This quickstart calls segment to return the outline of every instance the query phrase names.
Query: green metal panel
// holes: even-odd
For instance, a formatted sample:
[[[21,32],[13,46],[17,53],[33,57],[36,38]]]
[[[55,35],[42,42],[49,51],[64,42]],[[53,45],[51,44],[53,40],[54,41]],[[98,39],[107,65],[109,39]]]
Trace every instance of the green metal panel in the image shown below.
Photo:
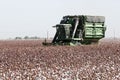
[[[104,35],[103,32],[103,28],[102,27],[100,28],[95,27],[97,28],[95,28],[96,34],[97,35]]]
[[[85,36],[89,35],[89,36],[93,35],[93,28],[85,28]]]
[[[102,23],[86,23],[85,26],[85,38],[92,38],[90,39],[95,38],[100,38],[104,37],[104,33],[103,30],[104,32],[104,27]]]

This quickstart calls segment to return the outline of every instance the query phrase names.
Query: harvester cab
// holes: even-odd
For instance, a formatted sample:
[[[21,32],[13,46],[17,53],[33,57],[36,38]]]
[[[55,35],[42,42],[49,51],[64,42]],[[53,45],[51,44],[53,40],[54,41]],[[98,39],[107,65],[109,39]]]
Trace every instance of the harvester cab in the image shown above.
[[[83,15],[80,15],[76,16],[64,16],[59,25],[58,23],[56,26],[54,26],[56,29],[56,33],[53,39],[51,44],[58,45],[73,45],[86,44],[97,43],[100,39],[105,37],[105,33],[106,29],[105,24],[105,18],[102,16],[91,16]]]
[[[54,27],[56,27],[56,31],[57,31],[53,39],[52,43],[58,43],[61,42],[59,43],[69,42],[71,39],[70,31],[72,26],[71,24],[59,24]]]

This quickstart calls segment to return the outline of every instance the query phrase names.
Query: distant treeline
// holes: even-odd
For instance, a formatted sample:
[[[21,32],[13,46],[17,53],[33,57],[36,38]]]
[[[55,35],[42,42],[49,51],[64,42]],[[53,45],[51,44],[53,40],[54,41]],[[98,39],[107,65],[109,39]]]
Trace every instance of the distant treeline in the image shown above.
[[[17,37],[13,38],[16,40],[29,39],[54,39],[52,37],[48,38],[43,38],[35,36],[29,37],[30,36],[27,36],[23,37]]]
[[[26,36],[24,37],[15,37],[15,39],[42,39],[40,37],[34,36],[32,37]]]

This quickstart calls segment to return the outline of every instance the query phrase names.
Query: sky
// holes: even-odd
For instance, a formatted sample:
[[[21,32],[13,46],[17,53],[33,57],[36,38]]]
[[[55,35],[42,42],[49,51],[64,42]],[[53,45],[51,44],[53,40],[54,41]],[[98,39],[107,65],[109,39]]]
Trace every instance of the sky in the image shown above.
[[[120,0],[0,0],[0,39],[4,39],[13,38],[17,36],[22,37],[27,36],[31,36],[46,37],[48,31],[49,37],[53,37],[56,31],[56,29],[51,27],[53,26],[60,23],[60,19],[61,20],[63,16],[68,15],[90,15],[101,16],[105,16],[106,20],[105,25],[107,26],[106,37],[116,37],[120,38],[120,16]]]

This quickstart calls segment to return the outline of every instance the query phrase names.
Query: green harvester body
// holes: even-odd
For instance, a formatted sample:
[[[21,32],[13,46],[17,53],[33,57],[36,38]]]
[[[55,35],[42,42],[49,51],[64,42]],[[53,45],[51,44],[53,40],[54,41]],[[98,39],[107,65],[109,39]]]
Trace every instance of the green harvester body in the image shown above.
[[[103,16],[93,16],[85,15],[71,16],[67,15],[69,16],[64,16],[59,25],[58,23],[56,26],[54,26],[56,29],[56,33],[52,41],[52,44],[57,45],[76,45],[85,44],[98,43],[99,40],[105,37],[105,33],[106,29],[105,24],[105,17]]]

